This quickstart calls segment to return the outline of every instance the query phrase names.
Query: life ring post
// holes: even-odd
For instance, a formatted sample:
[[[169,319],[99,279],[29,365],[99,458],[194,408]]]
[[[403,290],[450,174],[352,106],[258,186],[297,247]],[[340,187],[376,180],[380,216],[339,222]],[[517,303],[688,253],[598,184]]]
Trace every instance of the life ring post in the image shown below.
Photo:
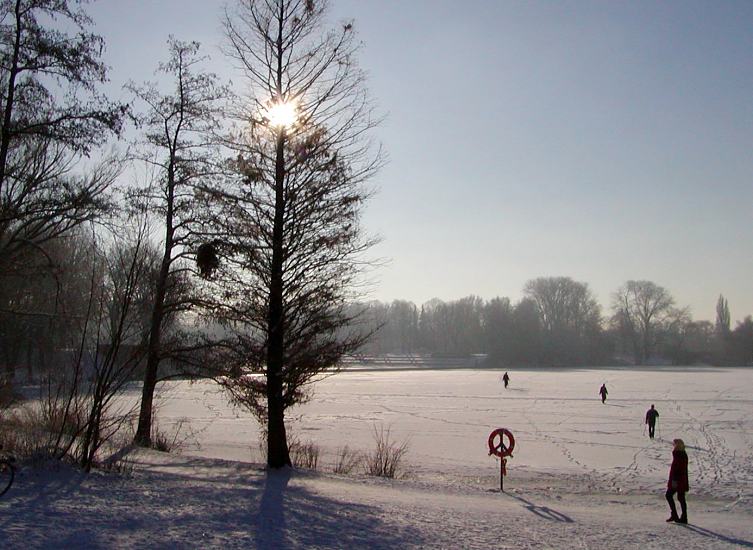
[[[515,445],[515,440],[513,435],[507,428],[497,428],[491,432],[488,439],[489,455],[494,455],[500,458],[500,490],[504,493],[504,478],[506,475],[506,469],[507,457],[512,457],[512,452]],[[496,441],[499,436],[499,442]],[[507,438],[507,443],[504,442]]]

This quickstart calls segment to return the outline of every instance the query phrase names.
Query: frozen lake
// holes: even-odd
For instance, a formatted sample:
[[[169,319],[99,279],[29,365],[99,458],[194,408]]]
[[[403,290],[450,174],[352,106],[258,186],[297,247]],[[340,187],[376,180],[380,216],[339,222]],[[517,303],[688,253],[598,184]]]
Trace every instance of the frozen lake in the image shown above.
[[[414,478],[490,484],[498,474],[498,462],[488,455],[487,438],[492,429],[506,426],[516,437],[514,456],[508,463],[509,479],[556,485],[565,482],[572,490],[588,492],[657,492],[666,481],[673,437],[683,438],[689,450],[692,492],[746,503],[753,495],[753,368],[699,368],[663,367],[638,370],[617,369],[510,369],[511,385],[505,390],[498,370],[349,371],[327,378],[314,385],[311,401],[289,412],[289,430],[303,442],[312,441],[321,448],[320,469],[328,469],[339,446],[367,452],[373,448],[373,427],[389,428],[395,440],[409,440],[408,469]],[[157,415],[161,429],[169,434],[182,421],[181,435],[186,438],[183,454],[246,461],[261,462],[258,425],[249,413],[229,405],[225,394],[211,383],[170,382],[165,385]],[[655,441],[650,441],[644,427],[645,412],[653,402],[660,414]],[[610,392],[606,404],[602,404],[597,392],[603,382]]]

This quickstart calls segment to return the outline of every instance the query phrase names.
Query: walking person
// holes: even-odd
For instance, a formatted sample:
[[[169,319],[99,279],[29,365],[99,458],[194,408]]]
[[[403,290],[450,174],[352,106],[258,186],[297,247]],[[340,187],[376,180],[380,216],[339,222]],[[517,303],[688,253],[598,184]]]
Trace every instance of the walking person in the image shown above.
[[[509,383],[510,378],[507,372],[505,372],[502,378],[504,385],[505,388],[507,388]]]
[[[605,383],[600,387],[599,393],[601,396],[602,403],[605,403],[608,393]]]
[[[671,515],[666,521],[687,524],[687,510],[685,494],[689,489],[688,472],[688,458],[685,450],[685,446],[682,439],[674,439],[673,443],[672,460],[667,487],[667,491],[665,495],[670,507]],[[681,514],[678,518],[674,498],[675,492],[677,495],[677,499],[681,507]]]
[[[650,408],[646,413],[645,422],[648,426],[648,430],[650,439],[654,439],[656,422],[659,414],[655,407],[653,403]]]

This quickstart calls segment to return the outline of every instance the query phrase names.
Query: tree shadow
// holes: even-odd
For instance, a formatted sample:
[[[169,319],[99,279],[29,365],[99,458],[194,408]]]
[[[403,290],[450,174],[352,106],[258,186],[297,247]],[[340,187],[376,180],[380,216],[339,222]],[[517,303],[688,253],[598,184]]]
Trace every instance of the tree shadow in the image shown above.
[[[126,545],[132,547],[221,547],[290,549],[295,548],[397,548],[409,543],[429,547],[431,543],[418,529],[401,521],[393,521],[380,507],[352,502],[347,495],[347,486],[341,490],[334,484],[334,498],[321,494],[318,483],[308,484],[309,475],[288,469],[266,472],[256,467],[223,468],[221,463],[213,470],[206,463],[208,475],[189,476],[181,466],[176,471],[138,470],[129,476],[95,474],[85,475],[49,473],[21,484],[11,499],[0,499],[0,531],[6,539],[0,546],[110,548]],[[196,461],[188,460],[175,463],[197,466]],[[331,487],[325,477],[323,492]]]
[[[736,545],[747,548],[753,548],[753,542],[748,541],[727,536],[696,525],[687,524],[682,526],[699,535],[730,544]]]
[[[518,495],[508,493],[509,496],[523,503],[524,508],[540,518],[550,521],[553,521],[563,523],[574,523],[574,520],[565,514],[546,506],[540,506],[533,503]]]
[[[256,523],[258,536],[256,542],[256,547],[261,550],[275,546],[279,548],[286,548],[286,526],[284,504],[285,506],[285,495],[287,491],[291,473],[289,467],[279,471],[269,471],[266,476],[262,495],[256,517]]]
[[[321,548],[364,548],[389,549],[403,547],[407,544],[421,546],[430,546],[432,542],[416,528],[397,522],[386,522],[380,518],[381,512],[377,507],[331,499],[315,494],[304,488],[290,483],[291,477],[298,478],[298,473],[289,469],[267,472],[256,518],[257,534],[256,549]]]
[[[36,466],[26,466],[16,472],[14,483],[6,497],[11,497],[10,491],[14,490],[27,500],[32,507],[45,507],[58,494],[62,493],[71,494],[78,492],[88,475],[75,467],[56,460],[51,459],[47,462]],[[30,493],[24,489],[28,486],[34,487],[34,491]]]

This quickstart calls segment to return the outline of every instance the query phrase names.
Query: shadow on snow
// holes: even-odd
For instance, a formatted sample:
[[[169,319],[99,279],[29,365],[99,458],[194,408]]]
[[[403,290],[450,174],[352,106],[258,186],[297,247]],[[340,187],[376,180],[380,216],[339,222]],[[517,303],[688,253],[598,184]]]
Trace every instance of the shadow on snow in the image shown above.
[[[574,520],[570,517],[563,513],[548,507],[537,505],[530,501],[520,496],[514,494],[506,493],[506,495],[523,503],[523,507],[535,515],[542,519],[564,523],[574,523]]]
[[[726,536],[696,525],[688,524],[682,526],[689,530],[702,536],[715,540],[747,548],[753,548],[753,542]]]
[[[84,547],[88,548],[185,546],[202,547],[274,548],[278,549],[346,547],[395,548],[407,541],[420,545],[430,543],[414,528],[384,521],[379,508],[323,497],[294,482],[299,473],[288,469],[266,472],[256,467],[246,466],[218,472],[209,465],[223,461],[187,460],[167,467],[207,467],[209,476],[194,477],[174,471],[137,471],[131,476],[92,474],[86,475],[67,467],[55,472],[28,472],[0,502],[0,528],[9,547]]]

